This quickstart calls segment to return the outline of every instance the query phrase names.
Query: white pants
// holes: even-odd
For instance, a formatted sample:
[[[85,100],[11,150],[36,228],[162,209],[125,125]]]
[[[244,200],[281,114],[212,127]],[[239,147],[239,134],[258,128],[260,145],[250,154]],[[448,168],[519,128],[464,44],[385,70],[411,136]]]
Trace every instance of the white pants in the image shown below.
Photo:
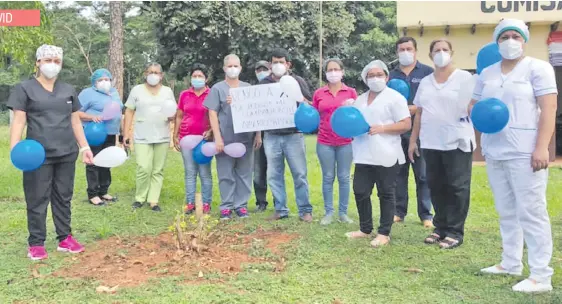
[[[523,269],[522,261],[524,240],[528,249],[528,262],[531,274],[530,278],[540,282],[549,283],[554,270],[549,265],[552,256],[553,246],[550,222],[546,206],[546,191],[548,179],[548,170],[541,170],[537,172],[533,172],[530,159],[517,159],[501,161],[486,159],[489,182],[494,196],[496,209],[499,215],[503,249],[501,266],[508,271],[519,271]]]

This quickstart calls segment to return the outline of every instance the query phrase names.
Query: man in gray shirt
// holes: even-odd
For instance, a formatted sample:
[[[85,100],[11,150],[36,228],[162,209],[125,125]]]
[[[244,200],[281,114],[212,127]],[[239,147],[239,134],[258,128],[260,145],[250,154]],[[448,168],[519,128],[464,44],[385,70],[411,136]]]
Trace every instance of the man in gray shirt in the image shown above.
[[[247,203],[252,191],[252,178],[254,159],[254,148],[261,147],[261,132],[240,133],[235,135],[234,131],[230,104],[232,100],[229,92],[231,88],[250,86],[251,85],[238,79],[241,69],[240,59],[234,53],[224,57],[224,64],[223,69],[226,75],[225,80],[218,83],[213,86],[204,102],[204,106],[209,110],[209,118],[218,154],[216,155],[217,171],[221,196],[221,220],[231,219],[233,210],[241,218],[248,218]],[[240,158],[234,158],[223,153],[224,146],[232,143],[243,143],[246,147],[246,154]]]
[[[265,132],[264,145],[267,161],[267,176],[268,184],[272,192],[274,200],[275,213],[270,218],[270,220],[276,220],[283,219],[288,217],[289,210],[287,206],[287,198],[284,175],[285,169],[285,161],[286,159],[293,176],[297,206],[298,206],[300,219],[306,222],[312,222],[312,207],[309,200],[309,193],[307,177],[307,167],[304,135],[295,128],[287,128],[285,129],[271,130]],[[304,97],[308,102],[312,99],[312,95],[304,79],[289,72],[291,66],[290,57],[287,50],[283,49],[275,49],[272,53],[271,60],[272,68],[271,66],[272,74],[261,81],[260,84],[266,84],[278,82],[283,75],[292,75],[298,82]]]

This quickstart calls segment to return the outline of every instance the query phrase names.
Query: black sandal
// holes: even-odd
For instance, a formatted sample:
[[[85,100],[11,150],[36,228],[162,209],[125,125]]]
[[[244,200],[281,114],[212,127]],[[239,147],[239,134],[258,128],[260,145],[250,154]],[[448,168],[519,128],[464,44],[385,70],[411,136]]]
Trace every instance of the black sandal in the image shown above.
[[[454,239],[448,238],[450,239],[444,238],[446,239],[441,240],[439,244],[440,248],[443,249],[453,249],[459,247],[461,244],[462,246],[462,241]]]
[[[424,243],[430,245],[436,244],[443,240],[443,238],[439,235],[435,233],[432,233],[424,239]]]
[[[118,198],[117,197],[113,197],[113,195],[111,199],[108,199],[103,196],[100,197],[103,201],[108,202],[117,202],[118,200]]]
[[[102,200],[97,204],[93,203],[91,199],[88,200],[88,201],[91,205],[98,206],[102,206],[106,204],[104,200]]]

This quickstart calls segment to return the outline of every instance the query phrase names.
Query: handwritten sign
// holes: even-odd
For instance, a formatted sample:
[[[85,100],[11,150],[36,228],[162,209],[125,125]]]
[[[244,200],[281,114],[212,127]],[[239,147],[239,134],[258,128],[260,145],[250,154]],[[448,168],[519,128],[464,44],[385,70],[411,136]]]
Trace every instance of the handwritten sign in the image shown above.
[[[234,133],[240,133],[287,128],[295,127],[294,118],[294,114],[296,110],[296,102],[290,99],[282,91],[278,82],[273,84],[269,84],[230,89],[230,94],[232,97],[231,111],[233,121]]]

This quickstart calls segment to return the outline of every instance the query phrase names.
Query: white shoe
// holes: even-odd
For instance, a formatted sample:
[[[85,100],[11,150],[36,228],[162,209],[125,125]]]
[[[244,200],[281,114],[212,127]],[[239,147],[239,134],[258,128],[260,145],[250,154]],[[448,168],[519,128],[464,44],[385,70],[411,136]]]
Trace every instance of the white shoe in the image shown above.
[[[552,287],[551,283],[542,283],[529,279],[525,279],[512,287],[512,290],[517,292],[532,293],[536,293],[547,292],[552,291]]]
[[[487,268],[485,268],[480,270],[480,272],[488,274],[504,275],[504,274],[516,276],[521,276],[523,272],[519,271],[509,271],[502,268],[501,267],[500,265],[495,265]]]

